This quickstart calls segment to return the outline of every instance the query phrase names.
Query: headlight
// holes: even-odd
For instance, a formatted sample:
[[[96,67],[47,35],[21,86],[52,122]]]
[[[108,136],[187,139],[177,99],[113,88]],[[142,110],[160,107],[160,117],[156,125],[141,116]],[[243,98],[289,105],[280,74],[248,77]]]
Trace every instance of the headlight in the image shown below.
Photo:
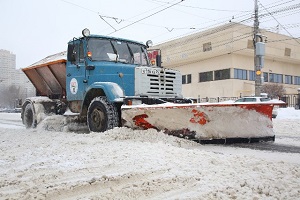
[[[83,28],[82,34],[85,38],[86,37],[90,35],[90,30],[86,28],[84,30]]]

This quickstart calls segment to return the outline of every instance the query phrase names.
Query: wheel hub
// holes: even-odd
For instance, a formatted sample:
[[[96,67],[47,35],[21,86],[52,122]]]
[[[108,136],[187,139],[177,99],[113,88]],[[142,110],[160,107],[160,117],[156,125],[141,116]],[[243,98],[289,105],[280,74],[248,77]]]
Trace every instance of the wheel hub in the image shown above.
[[[95,109],[92,114],[91,117],[93,123],[95,127],[99,127],[98,128],[102,126],[103,124],[103,122],[102,122],[104,118],[104,113],[101,111],[97,109]]]

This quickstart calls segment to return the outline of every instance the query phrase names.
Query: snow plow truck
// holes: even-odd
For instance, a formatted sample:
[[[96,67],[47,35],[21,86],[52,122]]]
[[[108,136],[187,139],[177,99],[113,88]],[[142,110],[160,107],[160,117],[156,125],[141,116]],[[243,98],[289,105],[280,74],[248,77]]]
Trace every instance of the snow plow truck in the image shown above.
[[[182,77],[179,71],[161,67],[160,64],[153,65],[149,59],[147,49],[150,45],[150,40],[145,44],[130,40],[98,35],[91,35],[88,29],[84,29],[81,37],[69,40],[67,51],[49,56],[29,66],[22,69],[36,89],[36,97],[27,98],[23,103],[21,115],[23,124],[28,128],[35,128],[47,115],[64,115],[66,111],[76,114],[78,122],[87,124],[89,131],[96,132],[102,132],[117,127],[124,126],[136,129],[147,129],[151,128],[163,131],[168,134],[195,140],[201,143],[215,143],[254,142],[264,140],[275,140],[272,123],[272,110],[274,105],[285,103],[279,101],[255,103],[194,103],[189,99],[184,98],[181,93],[182,87]],[[160,58],[157,56],[157,64]]]

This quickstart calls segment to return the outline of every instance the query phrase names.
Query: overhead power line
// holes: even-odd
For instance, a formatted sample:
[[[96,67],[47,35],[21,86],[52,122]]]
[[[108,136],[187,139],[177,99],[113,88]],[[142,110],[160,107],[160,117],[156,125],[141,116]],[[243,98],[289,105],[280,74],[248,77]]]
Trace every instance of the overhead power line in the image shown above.
[[[278,40],[268,40],[268,43],[278,42],[291,40],[300,39],[300,37],[296,37],[298,38],[290,38]]]
[[[253,12],[248,10],[247,11],[243,10],[244,11],[240,10],[231,10],[219,9],[209,8],[205,8],[194,6],[184,5],[180,5],[178,6],[184,7],[196,9],[203,10],[215,11],[222,12],[244,12],[242,13],[247,12]],[[158,0],[149,0],[149,1],[162,3],[165,4],[169,4],[169,2],[166,2]]]
[[[200,30],[205,30],[213,27],[217,27],[218,25],[223,25],[224,23],[227,23],[228,21],[233,21],[233,22],[242,23],[242,24],[249,24],[252,21],[252,16],[250,11],[244,11],[243,13],[236,14],[218,19],[212,20],[210,22],[204,22],[200,24],[195,24],[190,26],[186,26],[186,27],[169,27],[164,25],[144,23],[142,21],[153,16],[167,9],[173,7],[172,9],[176,10],[173,6],[177,5],[182,7],[191,8],[192,9],[212,10],[213,11],[231,11],[241,12],[237,10],[218,10],[218,9],[213,9],[213,8],[201,8],[201,7],[197,7],[198,6],[182,5],[181,2],[185,0],[178,1],[178,2],[174,3],[176,1],[173,0],[168,2],[164,2],[160,0],[147,0],[147,1],[157,2],[157,4],[161,5],[152,9],[148,10],[147,12],[144,12],[128,19],[121,19],[113,16],[100,15],[99,12],[93,10],[86,7],[81,6],[74,3],[70,2],[68,0],[60,0],[64,2],[80,8],[98,15],[107,25],[114,30],[114,31],[108,34],[112,34],[135,24],[139,23],[147,26],[161,27],[160,28],[165,29],[165,33],[164,34],[168,34],[176,30],[193,30],[167,40],[167,41],[174,39],[201,31]],[[294,14],[299,12],[300,4],[289,5],[291,2],[294,2],[295,0],[279,0],[266,5],[263,7],[267,12],[260,15],[259,16],[261,19],[264,19],[262,22],[268,21],[267,18],[275,18],[274,15],[284,17],[283,14],[288,15]],[[110,23],[111,18],[113,20],[118,24],[121,24],[122,22],[130,23],[127,25],[119,29],[114,25],[115,23]],[[154,12],[154,13],[150,14],[147,16],[137,20],[135,20],[138,16],[145,15],[145,13],[151,13]],[[168,6],[155,12],[153,11],[165,5],[168,4]],[[292,27],[287,27],[282,25],[280,25],[280,27],[285,27],[285,30]],[[153,37],[152,38],[160,37],[162,34]],[[161,41],[160,43],[166,42],[166,41]],[[222,31],[219,28],[218,31]],[[283,5],[289,5],[289,6],[284,6]],[[234,15],[234,19],[232,20]],[[227,27],[230,28],[231,26]],[[206,24],[207,26],[204,26]],[[197,17],[197,15],[195,15]]]
[[[268,12],[264,14],[260,14],[259,17],[272,16],[275,14],[287,11],[290,11],[295,9],[300,8],[300,3],[298,4],[291,5],[280,9],[278,9],[274,11],[269,11],[269,9],[262,5],[260,1],[259,3],[261,6],[262,7],[263,7],[265,11],[266,11]]]
[[[216,42],[215,41],[212,45],[212,48],[215,49],[222,47],[226,47],[225,46],[242,40],[248,38],[250,39],[253,33],[252,34],[252,31],[239,35],[235,36],[229,39]],[[184,51],[192,56],[192,54],[204,52],[203,49],[199,48],[199,46],[192,46],[189,48]],[[191,38],[182,42],[181,41],[179,45],[178,43],[174,46],[184,45],[186,45],[191,46],[189,45],[187,44],[191,41],[188,40],[192,40],[197,39],[195,38]],[[207,40],[209,41],[215,38],[219,38],[222,35],[227,34],[223,32],[220,32],[220,34],[214,35],[215,36],[208,39]],[[179,51],[174,51],[173,50],[172,55],[178,55],[182,54],[182,51],[178,50]],[[226,53],[231,53],[236,51],[232,49],[230,49],[230,50],[230,51]],[[205,35],[201,35],[199,36],[205,37]],[[174,45],[173,43],[172,46]]]
[[[97,14],[97,12],[90,9],[76,4],[65,0],[60,0],[66,3],[70,4],[83,9]]]
[[[294,38],[290,32],[284,27],[283,27],[279,21],[274,17],[272,13],[269,12],[267,8],[264,7],[261,3],[260,1],[259,3],[268,13],[284,30],[290,35],[290,37]],[[283,10],[287,10],[285,9],[289,10],[294,9],[300,6],[300,4],[295,4],[297,5],[290,6]],[[295,41],[299,44],[300,44],[298,40],[295,39]]]
[[[121,30],[133,25],[139,22],[144,20],[157,14],[174,6],[179,4],[180,3],[184,1],[185,0],[181,0],[178,2],[173,4],[158,11],[154,13],[152,13],[152,14],[140,19],[129,24],[123,27],[122,27],[119,29],[109,34],[107,35],[109,35]]]
[[[79,5],[65,0],[60,0],[64,2],[80,8],[91,12],[97,14],[100,18],[101,19],[108,25],[113,29],[115,30],[115,31],[109,34],[107,35],[109,35],[123,29],[128,27],[139,22],[152,16],[161,12],[174,6],[179,4],[180,3],[184,1],[185,0],[181,0],[178,2],[173,4],[150,15],[136,21],[134,21],[131,23],[119,29],[114,28],[107,20],[104,19],[107,18],[113,19],[119,24],[124,21],[129,21],[127,20],[120,19],[116,17],[112,17],[108,16],[100,15],[99,12],[97,12],[88,8],[84,7]],[[138,16],[142,14],[140,14],[133,17],[131,18],[134,18]],[[154,10],[152,9],[148,11],[147,12]],[[166,28],[165,26],[161,26],[161,27]],[[170,29],[172,28],[168,28],[166,29]],[[144,14],[145,12],[141,13]],[[153,8],[155,9],[157,8]]]
[[[287,0],[279,0],[281,1],[273,2],[271,3],[266,5],[266,6],[268,9],[280,6],[286,4],[290,3],[291,2],[296,1],[294,0],[285,1]],[[284,3],[281,3],[282,2]]]

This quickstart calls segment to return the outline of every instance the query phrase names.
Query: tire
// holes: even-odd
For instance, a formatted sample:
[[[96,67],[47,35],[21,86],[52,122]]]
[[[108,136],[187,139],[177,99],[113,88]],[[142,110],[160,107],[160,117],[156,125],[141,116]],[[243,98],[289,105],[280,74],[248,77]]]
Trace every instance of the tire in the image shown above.
[[[35,128],[37,124],[36,121],[35,114],[33,109],[33,105],[30,103],[28,103],[25,108],[24,110],[23,123],[24,124],[26,128]]]
[[[116,106],[108,101],[106,97],[97,97],[92,100],[92,101],[89,106],[88,111],[87,118],[87,122],[89,130],[95,132],[103,132],[107,130],[112,129],[119,126],[119,115]]]

